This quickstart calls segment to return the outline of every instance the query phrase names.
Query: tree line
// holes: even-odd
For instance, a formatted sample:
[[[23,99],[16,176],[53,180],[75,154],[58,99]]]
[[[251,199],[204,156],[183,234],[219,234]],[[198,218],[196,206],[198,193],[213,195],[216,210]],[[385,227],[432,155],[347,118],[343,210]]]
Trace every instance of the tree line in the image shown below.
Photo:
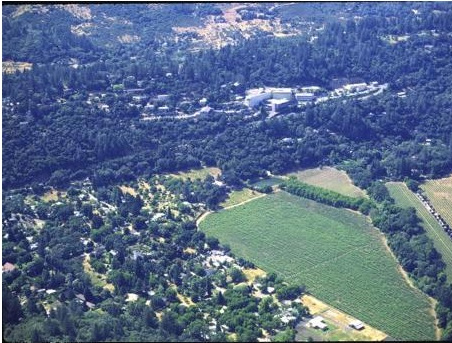
[[[359,211],[367,215],[375,205],[373,201],[363,198],[357,198],[348,196],[329,190],[302,182],[297,180],[295,176],[291,176],[289,179],[280,184],[280,188],[292,194],[309,199],[335,207],[342,208],[346,208]]]

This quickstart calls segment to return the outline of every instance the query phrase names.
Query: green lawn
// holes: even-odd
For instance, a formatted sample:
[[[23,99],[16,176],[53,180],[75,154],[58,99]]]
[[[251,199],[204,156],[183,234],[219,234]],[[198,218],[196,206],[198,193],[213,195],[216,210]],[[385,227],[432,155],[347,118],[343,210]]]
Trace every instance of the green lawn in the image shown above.
[[[446,263],[446,273],[449,280],[452,280],[452,242],[448,236],[436,220],[433,215],[431,215],[414,193],[409,190],[403,182],[388,182],[386,185],[392,197],[396,200],[396,204],[402,207],[414,207],[419,217],[422,221],[422,225],[424,228],[428,237],[432,239],[435,247],[441,254],[444,262]]]
[[[397,263],[383,245],[380,233],[368,223],[365,217],[346,210],[327,206],[283,192],[279,192],[252,201],[237,207],[211,214],[200,224],[200,228],[209,235],[218,237],[220,242],[229,244],[235,254],[253,262],[260,268],[268,272],[276,272],[289,282],[306,285],[309,292],[320,299],[386,333],[395,338],[405,340],[431,340],[435,339],[434,319],[429,312],[431,308],[428,298],[418,290],[411,288],[399,273]]]
[[[226,200],[219,205],[222,207],[227,207],[236,205],[248,200],[263,195],[260,192],[252,190],[248,188],[242,188],[244,189],[233,191],[231,192]]]

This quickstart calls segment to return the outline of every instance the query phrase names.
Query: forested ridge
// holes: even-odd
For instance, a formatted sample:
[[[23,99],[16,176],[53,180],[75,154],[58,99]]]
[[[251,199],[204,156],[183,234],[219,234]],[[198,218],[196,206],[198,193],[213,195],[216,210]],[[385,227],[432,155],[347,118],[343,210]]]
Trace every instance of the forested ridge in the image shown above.
[[[191,297],[202,309],[219,318],[214,339],[225,340],[225,332],[234,332],[242,340],[255,340],[263,334],[257,329],[263,325],[280,339],[294,338],[292,329],[266,316],[261,323],[250,314],[257,311],[281,314],[282,309],[253,299],[251,290],[229,291],[211,298],[213,287],[227,287],[226,276],[239,274],[230,270],[212,275],[205,283],[202,262],[183,249],[194,249],[203,254],[223,246],[193,229],[196,215],[207,209],[216,209],[226,195],[226,189],[213,185],[213,179],[185,182],[159,179],[162,174],[206,166],[221,168],[220,180],[230,187],[239,187],[256,179],[301,168],[334,165],[346,170],[356,185],[367,190],[373,200],[355,201],[301,185],[292,185],[294,193],[369,213],[375,225],[385,233],[400,262],[423,291],[439,300],[437,314],[446,339],[452,338],[452,310],[450,281],[444,277],[442,260],[423,232],[414,213],[395,207],[380,181],[435,178],[452,173],[452,65],[449,52],[452,44],[452,7],[447,3],[350,3],[339,11],[332,3],[316,9],[311,16],[302,9],[275,13],[296,27],[305,19],[314,20],[312,29],[294,37],[278,38],[263,34],[219,49],[189,50],[189,40],[173,40],[172,26],[201,25],[204,16],[222,13],[216,5],[160,4],[153,10],[141,4],[122,6],[114,4],[91,6],[91,29],[82,15],[76,16],[57,6],[38,6],[20,15],[17,6],[3,6],[3,60],[34,63],[31,70],[3,74],[2,122],[3,164],[3,215],[6,235],[2,258],[20,267],[3,278],[4,322],[9,325],[8,336],[16,339],[99,340],[114,339],[205,340],[209,324],[192,307],[182,308],[178,294]],[[272,117],[264,107],[252,111],[241,103],[247,89],[265,86],[292,87],[316,85],[331,91],[336,83],[371,82],[388,83],[387,91],[365,98],[340,98],[293,108],[287,113]],[[138,179],[148,180],[157,198],[145,200],[118,190],[117,185],[126,183],[138,188]],[[115,292],[107,291],[89,278],[83,264],[85,253],[92,257],[92,269],[107,275],[106,282],[115,285]],[[55,289],[60,308],[43,307],[40,289]],[[149,103],[156,108],[165,105],[170,113],[152,120],[142,120]],[[132,247],[146,244],[155,248],[154,264],[135,254],[143,252]],[[42,200],[50,186],[68,193],[50,204]],[[124,301],[129,292],[146,297],[151,290],[150,305]],[[192,116],[201,109],[200,100],[204,98],[212,111],[189,118],[177,118],[180,113]],[[271,275],[260,283],[284,287],[282,281]],[[103,314],[88,312],[86,301],[102,308]],[[46,222],[39,234],[29,227],[42,220]],[[160,208],[167,199],[177,203],[177,207]],[[86,27],[89,34],[75,34],[75,27]],[[220,316],[217,311],[226,303],[231,309]],[[94,210],[83,202],[97,198]],[[12,330],[21,317],[22,332]],[[164,215],[159,223],[145,218]],[[32,249],[28,236],[39,245]],[[25,306],[19,301],[32,294]],[[297,308],[297,321],[305,312]],[[240,326],[236,317],[247,318]],[[90,244],[80,243],[89,235]],[[242,304],[247,310],[237,314]],[[178,261],[172,269],[170,261]]]
[[[143,49],[131,46],[104,51],[102,61],[95,61],[76,69],[61,65],[36,66],[30,72],[4,75],[4,99],[3,138],[4,152],[3,183],[5,188],[28,183],[39,178],[46,181],[56,170],[62,170],[69,179],[78,169],[91,176],[97,169],[125,165],[131,160],[148,163],[145,169],[132,166],[134,175],[155,173],[191,166],[201,163],[218,165],[244,179],[258,175],[268,169],[275,172],[322,163],[335,163],[349,159],[360,162],[357,173],[366,180],[388,176],[394,178],[428,176],[437,176],[450,172],[452,150],[449,76],[451,72],[447,49],[448,40],[447,11],[434,15],[425,13],[424,21],[409,16],[393,20],[374,15],[356,22],[329,23],[312,44],[301,38],[274,39],[267,38],[245,41],[237,46],[191,54],[181,60],[174,55],[176,47],[169,45],[163,50],[154,51],[158,43]],[[223,103],[231,100],[231,92],[240,94],[246,88],[262,85],[288,86],[316,84],[328,87],[329,82],[338,77],[358,78],[389,83],[391,92],[363,101],[335,102],[307,108],[293,115],[269,120],[249,120],[240,115],[221,113],[229,107]],[[139,79],[146,95],[171,92],[171,101],[176,105],[184,96],[193,99],[205,96],[218,112],[215,116],[196,120],[144,123],[138,121],[140,110],[130,105],[131,94],[115,90],[115,85],[121,84],[128,88],[136,87]],[[107,114],[85,102],[89,92],[106,93],[105,103],[111,107]],[[187,160],[172,166],[165,162],[168,157],[173,160],[187,141],[192,147],[190,156],[180,157]],[[382,37],[402,33],[411,37],[406,41],[391,45]],[[287,137],[300,140],[290,148],[278,146],[277,140]],[[394,93],[407,89],[407,98],[398,98]],[[243,173],[243,164],[252,166]],[[14,106],[4,105],[7,98]],[[432,140],[431,145],[424,144],[427,138]],[[240,88],[234,87],[233,82],[240,82]],[[125,157],[118,163],[110,160]],[[169,71],[176,77],[165,77]],[[248,160],[243,157],[252,155],[256,157]]]

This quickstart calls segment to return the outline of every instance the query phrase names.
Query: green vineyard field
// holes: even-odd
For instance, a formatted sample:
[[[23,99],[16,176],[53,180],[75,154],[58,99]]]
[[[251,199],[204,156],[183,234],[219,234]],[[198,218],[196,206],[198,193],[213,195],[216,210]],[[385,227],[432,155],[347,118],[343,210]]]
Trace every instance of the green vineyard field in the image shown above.
[[[435,340],[434,318],[431,313],[431,305],[428,298],[423,293],[409,285],[398,269],[398,264],[384,245],[381,233],[368,222],[366,217],[347,210],[334,208],[294,196],[284,192],[278,192],[231,209],[211,214],[200,224],[200,229],[208,234],[219,238],[220,242],[229,244],[236,255],[248,259],[267,272],[276,272],[291,284],[305,284],[311,294],[349,314],[356,317],[385,332],[396,339],[409,340]]]

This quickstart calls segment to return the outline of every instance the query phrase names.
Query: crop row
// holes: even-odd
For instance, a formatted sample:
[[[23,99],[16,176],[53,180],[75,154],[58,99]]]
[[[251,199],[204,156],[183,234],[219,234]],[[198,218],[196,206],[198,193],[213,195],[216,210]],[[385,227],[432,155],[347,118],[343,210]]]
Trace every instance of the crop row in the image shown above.
[[[421,186],[426,192],[429,198],[432,202],[435,207],[441,214],[441,215],[452,228],[452,180],[451,182],[452,178],[437,180],[431,180]]]
[[[429,305],[427,299],[419,292],[406,286],[400,288],[400,279],[396,272],[394,264],[388,263],[382,258],[376,259],[372,262],[380,262],[380,267],[376,267],[375,263],[356,265],[356,260],[363,257],[358,251],[345,256],[341,259],[328,265],[322,265],[320,271],[299,275],[292,281],[305,283],[314,294],[323,298],[328,302],[343,309],[345,312],[352,313],[361,319],[379,328],[385,328],[387,332],[396,337],[411,332],[405,339],[413,339],[421,337],[428,338],[432,333],[433,326],[426,328],[424,324],[430,320],[427,309]],[[393,313],[398,315],[391,318],[391,323],[388,323],[386,313]],[[369,279],[367,275],[374,275],[378,273],[382,276],[377,279]],[[372,293],[367,292],[368,288],[374,288]],[[418,335],[425,330],[426,334]],[[389,274],[390,268],[394,271]],[[417,312],[417,316],[412,315]]]

